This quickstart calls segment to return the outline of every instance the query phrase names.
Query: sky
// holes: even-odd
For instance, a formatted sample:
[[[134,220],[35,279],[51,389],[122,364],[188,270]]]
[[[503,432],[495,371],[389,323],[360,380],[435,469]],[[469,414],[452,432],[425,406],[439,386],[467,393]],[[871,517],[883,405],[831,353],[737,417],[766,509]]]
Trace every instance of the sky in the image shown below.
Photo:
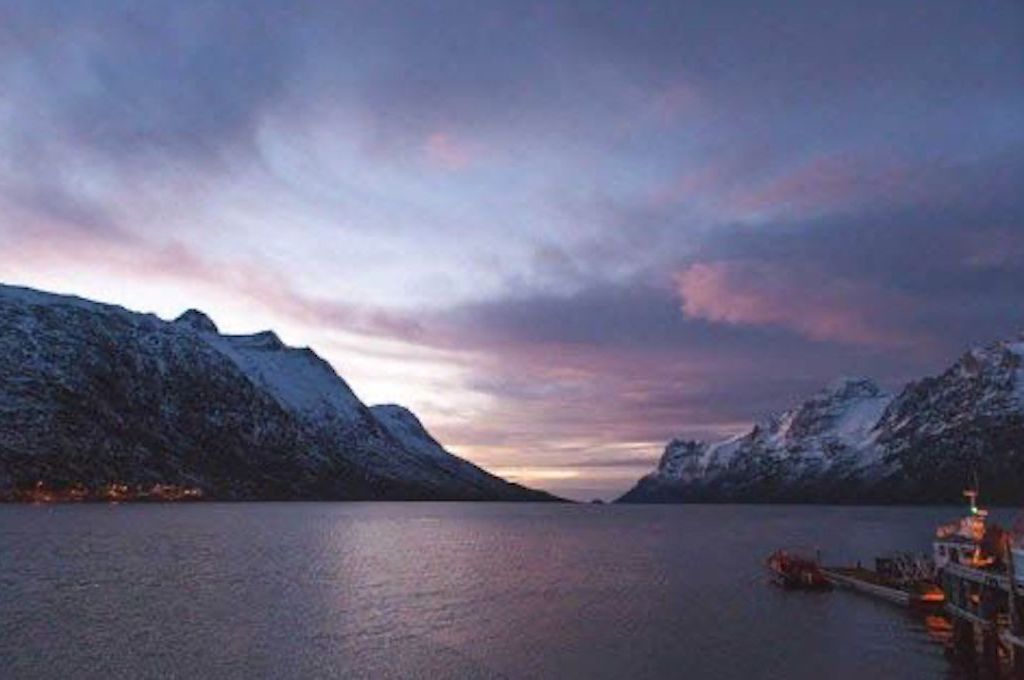
[[[671,437],[709,438],[733,434],[843,375],[869,375],[888,388],[945,367],[971,345],[1016,337],[1024,326],[1024,4],[1014,0],[655,2],[506,1],[288,2],[0,0],[0,282],[75,294],[173,318],[189,307],[204,309],[226,333],[275,329],[288,344],[314,347],[367,403],[404,403],[452,451],[509,478],[576,498],[614,498],[652,468]]]

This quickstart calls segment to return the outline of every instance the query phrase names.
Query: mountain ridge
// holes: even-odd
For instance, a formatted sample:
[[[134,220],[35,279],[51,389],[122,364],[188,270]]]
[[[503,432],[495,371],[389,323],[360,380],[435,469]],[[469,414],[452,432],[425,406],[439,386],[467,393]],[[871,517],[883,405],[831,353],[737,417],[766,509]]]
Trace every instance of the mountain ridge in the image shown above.
[[[208,315],[192,308],[172,321],[81,298],[0,284],[0,497],[28,488],[148,488],[169,486],[198,489],[206,497],[225,500],[298,499],[374,500],[555,500],[551,495],[507,482],[448,452],[425,431],[418,419],[398,436],[358,399],[341,376],[311,349],[287,347],[272,330],[248,335],[222,335]],[[422,442],[435,446],[427,456]]]
[[[870,379],[843,378],[795,407],[756,423],[749,431],[718,441],[706,442],[677,438],[669,442],[656,468],[617,500],[626,503],[708,502],[922,503],[956,502],[967,481],[977,475],[988,503],[1019,503],[1024,501],[1024,340],[997,342],[968,351],[943,373],[907,383],[894,394],[887,394]]]

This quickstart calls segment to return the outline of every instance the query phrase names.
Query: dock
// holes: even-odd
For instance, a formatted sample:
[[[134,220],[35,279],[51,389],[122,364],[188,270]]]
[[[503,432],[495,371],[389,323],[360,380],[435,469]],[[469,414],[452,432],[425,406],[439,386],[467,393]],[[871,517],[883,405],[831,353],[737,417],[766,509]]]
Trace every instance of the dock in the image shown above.
[[[836,568],[822,568],[825,574],[834,585],[864,593],[896,604],[909,606],[910,598],[909,593],[885,586],[877,582],[874,574],[867,569],[859,568]]]
[[[969,502],[969,514],[936,528],[931,555],[901,552],[875,558],[874,569],[863,568],[859,561],[855,567],[822,567],[818,557],[813,562],[814,569],[829,585],[850,590],[924,614],[926,620],[948,620],[950,634],[946,646],[948,656],[972,677],[1024,679],[1024,523],[1019,522],[1012,531],[987,523],[988,511],[977,506],[978,491],[977,483],[963,493]]]
[[[991,677],[999,677],[1005,669],[1012,678],[1024,678],[1024,583],[1014,570],[1012,550],[1005,550],[1006,573],[1001,573],[991,569],[981,569],[961,564],[948,564],[942,569],[940,581],[946,597],[945,611],[953,623],[953,655],[963,662],[974,665]]]
[[[852,590],[902,606],[910,607],[914,603],[910,592],[889,586],[881,582],[876,573],[860,567],[831,567],[822,569],[827,578],[836,586]]]
[[[833,585],[906,608],[943,612],[952,623],[952,639],[951,654],[959,662],[982,671],[985,677],[1007,677],[1024,679],[1024,579],[990,569],[980,569],[961,564],[949,563],[940,571],[939,582],[942,590],[916,592],[892,586],[874,571],[861,567],[826,567],[821,570]]]

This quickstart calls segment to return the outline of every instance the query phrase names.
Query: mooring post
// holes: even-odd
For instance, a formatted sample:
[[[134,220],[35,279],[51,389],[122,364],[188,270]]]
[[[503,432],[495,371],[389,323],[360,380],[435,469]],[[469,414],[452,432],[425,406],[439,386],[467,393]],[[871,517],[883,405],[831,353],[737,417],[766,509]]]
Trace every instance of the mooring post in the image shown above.
[[[999,645],[998,629],[993,621],[991,624],[984,626],[981,632],[982,640],[982,657],[981,661],[982,667],[987,677],[998,677],[1000,670]]]
[[[1024,651],[1017,642],[1024,636],[1024,627],[1019,606],[1012,541],[1012,537],[1008,535],[1003,541],[1004,557],[1009,584],[1008,591],[1008,604],[1010,624],[1010,633],[1014,638],[1009,645],[1010,649],[1012,673],[1015,678],[1024,678]]]
[[[978,584],[978,604],[977,613],[984,622],[980,624],[981,648],[981,666],[987,677],[998,677],[1000,669],[1000,654],[999,625],[998,618],[1003,599],[1001,588],[990,583]]]
[[[966,666],[973,667],[976,659],[976,644],[974,634],[974,625],[969,621],[956,615],[953,622],[953,652],[955,657]]]

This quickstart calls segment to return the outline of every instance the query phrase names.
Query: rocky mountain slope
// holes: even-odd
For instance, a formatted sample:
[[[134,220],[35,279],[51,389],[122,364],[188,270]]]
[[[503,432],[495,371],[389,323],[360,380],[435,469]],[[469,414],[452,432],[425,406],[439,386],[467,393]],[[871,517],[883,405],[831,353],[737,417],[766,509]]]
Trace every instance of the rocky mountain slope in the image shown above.
[[[842,379],[795,408],[756,424],[749,432],[721,441],[710,443],[677,439],[668,444],[657,468],[622,497],[620,502],[957,502],[966,483],[977,475],[986,503],[1024,503],[1024,341],[998,343],[968,352],[943,374],[910,383],[895,395],[888,395],[868,379]]]
[[[272,331],[243,336],[222,335],[208,317],[192,309],[173,322],[107,305],[15,287],[0,286],[0,497],[30,487],[50,489],[78,488],[86,494],[108,487],[142,489],[165,485],[196,490],[206,497],[226,499],[384,499],[551,500],[551,496],[508,483],[445,451],[407,410],[394,406],[367,408],[326,362],[310,350],[286,347]]]

